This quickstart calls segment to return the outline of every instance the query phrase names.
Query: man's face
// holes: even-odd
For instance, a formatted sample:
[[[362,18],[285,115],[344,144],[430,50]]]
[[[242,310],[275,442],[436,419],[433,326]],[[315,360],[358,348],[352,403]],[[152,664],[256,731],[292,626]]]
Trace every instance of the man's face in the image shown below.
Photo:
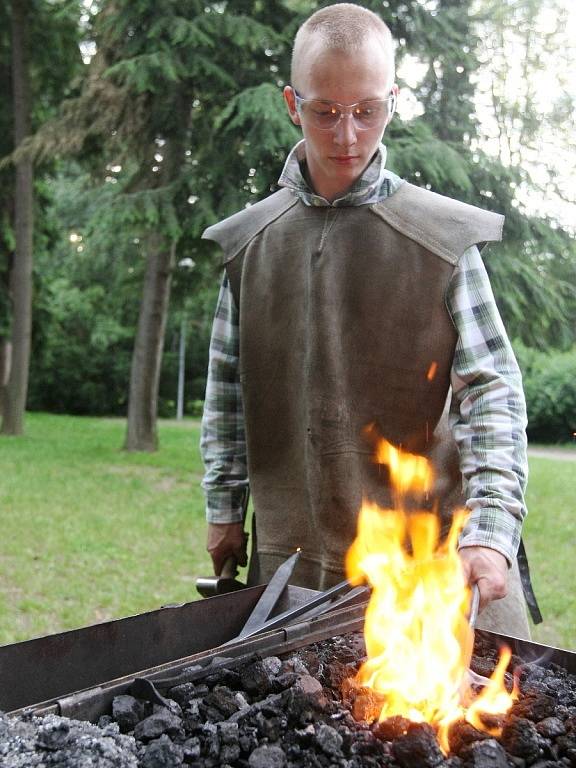
[[[333,101],[345,105],[376,99],[385,99],[398,90],[392,83],[392,74],[389,70],[387,57],[379,40],[370,36],[360,49],[349,54],[334,50],[324,50],[314,37],[298,59],[294,86],[302,99],[315,99]],[[351,115],[344,115],[333,130],[321,130],[309,124],[305,117],[301,117],[296,108],[295,92],[291,86],[284,88],[284,96],[291,118],[295,124],[301,125],[306,144],[306,156],[309,174],[316,193],[331,201],[345,193],[362,174],[375,152],[381,140],[386,124],[364,130],[357,130]]]

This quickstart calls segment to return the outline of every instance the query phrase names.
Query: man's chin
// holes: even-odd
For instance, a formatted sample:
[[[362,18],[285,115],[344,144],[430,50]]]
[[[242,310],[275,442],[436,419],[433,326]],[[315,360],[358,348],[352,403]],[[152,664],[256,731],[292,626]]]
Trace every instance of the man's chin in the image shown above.
[[[359,156],[329,156],[324,161],[315,180],[313,172],[310,174],[312,185],[317,194],[330,200],[336,199],[344,196],[355,182],[362,176],[366,163]]]

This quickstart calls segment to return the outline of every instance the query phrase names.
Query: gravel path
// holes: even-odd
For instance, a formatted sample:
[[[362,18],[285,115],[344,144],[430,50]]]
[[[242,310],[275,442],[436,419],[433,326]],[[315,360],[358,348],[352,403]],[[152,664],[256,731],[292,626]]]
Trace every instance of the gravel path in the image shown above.
[[[528,447],[528,457],[545,458],[566,461],[576,461],[576,450],[564,449],[560,447],[553,447],[555,446],[545,447],[542,446],[535,448]]]
[[[553,445],[549,446],[540,445],[536,448],[531,448],[528,445],[528,457],[533,456],[538,459],[557,459],[560,461],[576,461],[576,452],[568,448],[557,447]]]

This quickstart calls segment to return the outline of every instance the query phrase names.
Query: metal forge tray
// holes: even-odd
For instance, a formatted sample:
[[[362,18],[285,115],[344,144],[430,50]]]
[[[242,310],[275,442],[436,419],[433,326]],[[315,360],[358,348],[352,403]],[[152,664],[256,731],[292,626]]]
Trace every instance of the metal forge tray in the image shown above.
[[[39,702],[59,699],[73,692],[155,667],[211,649],[235,637],[240,631],[266,586],[256,586],[219,596],[177,605],[170,605],[149,612],[0,647],[0,710],[7,712],[27,708]],[[287,586],[276,607],[276,613],[298,606],[317,593],[299,587]]]
[[[290,625],[230,644],[223,648],[218,647],[237,635],[264,589],[260,586],[143,614],[46,637],[0,647],[0,708],[14,715],[26,711],[39,715],[51,713],[96,722],[101,715],[109,712],[114,696],[129,692],[135,677],[145,677],[153,682],[179,673],[194,665],[209,665],[213,659],[221,657],[232,659],[250,654],[282,655],[317,641],[363,629],[366,601],[312,618],[303,618]],[[514,653],[529,662],[555,663],[576,675],[576,653],[478,629],[476,634],[485,635],[495,644],[506,643]],[[276,609],[276,613],[301,604],[317,592],[288,585]]]

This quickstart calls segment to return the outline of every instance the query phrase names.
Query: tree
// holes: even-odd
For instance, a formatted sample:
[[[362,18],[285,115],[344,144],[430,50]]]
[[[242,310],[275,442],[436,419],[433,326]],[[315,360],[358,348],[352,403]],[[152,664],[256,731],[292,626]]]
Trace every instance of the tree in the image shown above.
[[[389,157],[391,167],[409,180],[464,201],[504,213],[506,217],[504,242],[486,262],[498,303],[510,335],[534,346],[568,346],[576,340],[576,261],[575,244],[568,231],[543,210],[536,213],[526,207],[526,191],[539,192],[527,169],[527,157],[521,154],[493,153],[484,131],[487,109],[500,110],[500,119],[507,113],[506,125],[501,134],[518,149],[526,144],[540,121],[536,118],[535,103],[530,97],[507,108],[496,98],[482,108],[482,123],[476,107],[480,85],[492,82],[494,61],[499,61],[501,78],[507,79],[510,45],[502,36],[493,42],[493,29],[505,17],[527,42],[517,59],[524,64],[520,92],[525,88],[529,95],[542,46],[552,47],[545,34],[534,29],[535,0],[505,3],[488,3],[477,13],[476,4],[454,0],[439,0],[428,16],[422,8],[412,8],[400,34],[401,48],[412,49],[427,71],[414,93],[425,111],[422,117],[406,122],[393,122],[389,131]],[[487,41],[492,40],[490,54],[486,56]]]
[[[476,23],[480,32],[479,58],[482,64],[478,85],[477,103],[483,119],[479,129],[479,139],[491,158],[510,174],[515,210],[510,214],[514,233],[508,255],[510,267],[494,262],[493,281],[515,334],[526,343],[540,348],[548,346],[567,349],[576,341],[576,249],[573,237],[575,197],[571,187],[576,169],[573,147],[573,128],[576,111],[576,93],[571,75],[576,48],[568,23],[568,3],[564,0],[528,0],[500,2],[485,0],[480,5]],[[516,276],[513,284],[510,280],[511,271]],[[538,318],[531,322],[531,316],[537,313]]]
[[[63,83],[68,84],[78,55],[76,21],[69,8],[64,10],[55,4],[32,0],[16,0],[0,4],[0,76],[6,87],[4,92],[11,101],[5,104],[0,117],[0,157],[23,147],[35,125],[47,115],[62,95]],[[6,261],[0,263],[0,409],[3,434],[22,435],[28,387],[32,321],[32,284],[34,216],[34,181],[31,157],[22,152],[15,160],[15,168],[5,167],[0,169],[2,181],[0,196],[0,245]],[[45,44],[47,35],[59,48],[59,56],[56,62]],[[42,98],[32,98],[42,80]]]
[[[28,371],[30,352],[32,316],[32,248],[33,226],[33,180],[32,161],[24,156],[16,163],[15,177],[15,250],[9,286],[13,312],[12,323],[10,364],[4,394],[2,430],[3,434],[18,435],[23,433],[24,414],[28,385]],[[28,55],[29,45],[28,30],[30,23],[30,3],[26,0],[15,0],[12,4],[12,69],[14,112],[14,141],[16,148],[31,132],[31,106],[30,77]]]
[[[216,199],[222,211],[222,192],[235,189],[217,176],[223,166],[222,155],[217,157],[211,138],[215,121],[234,121],[234,111],[243,107],[239,101],[231,106],[238,82],[257,83],[243,101],[268,109],[271,98],[279,107],[281,97],[262,84],[262,74],[254,66],[258,57],[266,61],[268,46],[278,44],[279,34],[254,18],[224,12],[219,4],[208,5],[190,0],[181,3],[120,0],[103,4],[95,25],[97,52],[79,97],[64,105],[59,119],[46,126],[24,149],[39,158],[49,153],[90,150],[100,169],[93,165],[95,176],[107,176],[95,199],[105,202],[105,207],[96,205],[93,220],[112,231],[139,238],[147,251],[143,294],[134,349],[125,447],[130,450],[153,450],[157,444],[156,427],[157,392],[172,271],[176,250],[186,228],[198,237],[198,222],[214,217],[210,203]],[[202,178],[208,188],[202,206],[198,206],[193,226],[187,226],[192,187],[198,187],[196,166],[205,155],[212,164]],[[275,138],[275,151],[288,132],[277,108],[266,131]],[[239,64],[236,80],[227,72],[231,55]],[[113,180],[103,167],[119,169]],[[243,159],[245,179],[251,175]],[[274,78],[273,69],[268,65],[268,79]],[[271,154],[268,145],[259,154]],[[108,182],[118,183],[113,192]]]
[[[133,361],[127,445],[152,450],[156,443],[157,389],[164,414],[175,394],[174,346],[184,306],[196,331],[187,368],[193,381],[193,398],[201,397],[207,347],[220,266],[211,245],[199,238],[205,226],[273,192],[286,152],[299,136],[285,114],[280,90],[289,78],[291,42],[298,23],[321,3],[298,0],[235,0],[234,4],[105,0],[96,15],[93,29],[96,52],[76,92],[63,104],[57,119],[47,122],[26,146],[39,163],[72,153],[80,163],[58,163],[58,180],[49,193],[63,198],[47,210],[70,231],[81,233],[82,240],[72,246],[62,235],[48,247],[61,257],[42,259],[42,269],[36,280],[39,292],[33,370],[39,381],[32,384],[34,407],[120,413],[126,408],[127,392],[121,390],[131,352]],[[533,343],[558,342],[570,308],[571,246],[565,233],[546,218],[527,215],[516,199],[524,173],[482,149],[482,127],[474,116],[483,16],[474,16],[472,4],[446,0],[424,4],[418,0],[388,4],[366,0],[363,4],[383,14],[398,41],[399,65],[405,55],[416,56],[428,70],[416,92],[425,114],[412,120],[394,119],[386,135],[390,167],[408,180],[507,214],[506,243],[488,263],[501,309],[512,332]],[[69,385],[63,388],[54,376],[56,359]],[[177,265],[190,260],[197,265],[189,274]]]

